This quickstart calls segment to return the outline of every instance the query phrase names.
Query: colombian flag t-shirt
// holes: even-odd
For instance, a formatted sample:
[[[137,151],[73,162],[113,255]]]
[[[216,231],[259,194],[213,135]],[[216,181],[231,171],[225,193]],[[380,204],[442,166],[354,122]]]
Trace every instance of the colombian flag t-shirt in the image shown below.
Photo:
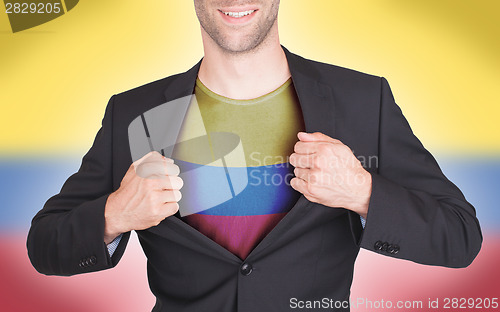
[[[181,217],[184,221],[240,258],[245,259],[251,251],[273,228],[286,214],[301,195],[290,187],[290,181],[293,176],[293,168],[287,161],[297,140],[297,133],[305,128],[299,103],[291,78],[279,88],[263,96],[249,100],[237,100],[224,97],[212,92],[197,79],[195,87],[194,102],[188,110],[177,141],[187,140],[196,137],[195,133],[207,133],[210,149],[210,157],[223,159],[218,166],[223,166],[228,180],[221,179],[221,184],[211,185],[209,194],[203,192],[203,177],[196,178],[196,168],[203,164],[198,163],[201,156],[187,145],[177,144],[171,156],[182,171],[191,170],[190,180],[186,182],[181,190],[183,198],[178,204],[200,205],[204,210],[198,211],[197,207],[189,207],[198,212]],[[217,201],[217,188],[222,193],[230,189],[230,197]],[[243,178],[234,179],[234,172],[245,174]],[[211,170],[198,170],[205,173]],[[207,202],[214,203],[207,206]],[[228,149],[230,143],[233,147]]]

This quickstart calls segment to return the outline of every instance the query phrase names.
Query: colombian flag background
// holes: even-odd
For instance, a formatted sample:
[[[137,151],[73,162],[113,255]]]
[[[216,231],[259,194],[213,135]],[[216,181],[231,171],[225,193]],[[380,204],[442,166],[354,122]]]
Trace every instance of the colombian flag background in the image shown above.
[[[65,179],[78,170],[82,157],[90,147],[100,125],[106,103],[111,95],[188,69],[203,56],[201,39],[192,1],[175,1],[85,0],[61,17],[32,29],[13,34],[5,10],[0,14],[0,311],[19,311],[149,311],[155,303],[146,280],[146,260],[134,236],[121,262],[112,270],[71,277],[49,277],[38,274],[31,266],[27,257],[25,242],[31,219],[49,197],[58,193]],[[282,0],[279,19],[282,44],[291,51],[305,57],[386,77],[397,101],[417,136],[436,157],[446,175],[461,188],[467,198],[475,207],[483,229],[484,243],[478,258],[467,269],[451,269],[427,266],[393,259],[362,250],[357,261],[351,299],[353,311],[389,310],[381,304],[391,300],[394,311],[452,311],[489,311],[486,298],[500,297],[498,260],[500,256],[500,125],[500,25],[497,21],[500,5],[497,0],[472,1],[430,0],[411,1],[391,0],[363,1],[341,0]],[[452,309],[452,298],[474,300],[473,308]],[[422,301],[422,308],[396,308],[398,301]],[[440,308],[429,310],[428,303],[437,300]],[[451,302],[445,309],[446,297]]]

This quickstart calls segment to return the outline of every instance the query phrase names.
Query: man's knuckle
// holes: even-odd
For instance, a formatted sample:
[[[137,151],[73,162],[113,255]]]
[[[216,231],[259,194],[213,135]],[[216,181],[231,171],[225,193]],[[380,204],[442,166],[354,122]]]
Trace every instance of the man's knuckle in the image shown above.
[[[161,188],[164,189],[172,189],[172,177],[166,176],[163,180],[162,178],[161,184]]]
[[[313,168],[319,168],[323,166],[323,157],[319,155],[318,155],[313,158],[312,159],[311,163]]]
[[[299,149],[300,151],[302,145],[300,141],[299,141],[295,143],[294,146],[294,150],[295,152],[299,152]]]
[[[339,145],[339,151],[344,157],[352,154],[352,150],[349,147],[345,145],[341,145],[340,147]]]
[[[180,169],[176,164],[170,163],[166,163],[166,170],[169,176],[176,176],[180,173]]]
[[[175,177],[174,178],[174,183],[175,189],[179,189],[183,187],[184,183],[183,179],[177,176]]]
[[[178,165],[174,164],[173,163],[173,167],[175,175],[181,174],[180,173],[180,167]]]
[[[313,184],[321,184],[323,181],[323,176],[322,172],[318,170],[318,171],[313,172],[312,177],[313,175]]]
[[[306,188],[308,194],[314,197],[315,197],[317,192],[317,188],[311,183],[307,183]]]
[[[310,177],[317,178],[318,174],[322,171],[318,168],[311,168],[309,171],[308,176]]]
[[[308,175],[308,179],[309,183],[314,184],[316,183],[317,179],[317,175],[312,173],[311,173]]]
[[[322,154],[325,154],[329,152],[330,147],[326,144],[319,144],[317,148],[317,151]]]
[[[174,196],[174,201],[176,202],[180,201],[182,197],[182,193],[178,190],[174,190],[173,194]]]
[[[171,202],[166,205],[167,210],[169,215],[173,215],[174,214],[179,210],[179,206],[177,202]]]

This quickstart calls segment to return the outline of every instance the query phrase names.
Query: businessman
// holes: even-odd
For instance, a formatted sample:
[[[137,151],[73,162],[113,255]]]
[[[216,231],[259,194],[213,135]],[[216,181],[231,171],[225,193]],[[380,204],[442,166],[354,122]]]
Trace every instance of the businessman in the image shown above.
[[[414,135],[394,100],[387,81],[383,78],[305,59],[290,52],[280,44],[277,21],[279,0],[259,1],[195,0],[194,5],[201,27],[204,56],[191,70],[113,96],[107,106],[101,127],[79,170],[66,181],[60,193],[50,198],[33,220],[27,242],[30,261],[39,272],[50,275],[71,275],[113,268],[121,258],[132,230],[136,231],[148,261],[149,286],[157,299],[152,311],[294,311],[291,299],[312,301],[327,298],[332,302],[329,310],[347,310],[354,263],[360,247],[389,256],[425,264],[458,267],[468,266],[480,250],[482,237],[475,211],[456,186],[444,176],[435,160]],[[169,155],[162,155],[161,146],[134,158],[129,126],[137,119],[147,124],[147,112],[163,105],[177,105],[175,100],[195,95],[198,109],[194,112],[191,104],[182,115],[182,128],[174,135],[179,141],[191,139],[201,119],[207,133],[233,133],[241,140],[244,164],[250,178],[261,183],[249,183],[239,194],[231,187],[232,198],[208,209],[185,215],[181,214],[183,197],[196,197],[206,187],[201,183],[189,184],[181,178],[187,164],[197,164],[195,155],[182,143]],[[279,177],[280,183],[263,183],[263,177]],[[208,196],[195,199],[202,205]]]

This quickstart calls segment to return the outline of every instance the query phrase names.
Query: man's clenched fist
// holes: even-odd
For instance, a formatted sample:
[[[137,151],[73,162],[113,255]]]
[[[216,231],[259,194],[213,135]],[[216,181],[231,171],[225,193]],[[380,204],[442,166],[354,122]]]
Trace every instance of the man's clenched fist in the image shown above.
[[[364,169],[349,147],[345,145],[340,141],[318,132],[312,133],[299,132],[298,136],[299,140],[295,145],[294,152],[290,157],[290,164],[295,167],[294,171],[295,177],[291,181],[291,186],[302,194],[310,201],[333,207],[342,207],[354,211],[366,219],[371,192],[372,181],[370,173]]]
[[[105,208],[105,223],[104,240],[107,245],[120,234],[133,230],[142,230],[158,225],[161,221],[177,212],[179,208],[178,202],[181,198],[180,188],[184,185],[182,179],[178,176],[180,171],[178,166],[174,164],[173,160],[165,157],[155,151],[147,154],[140,159],[132,163],[121,182],[119,189],[109,195]]]

